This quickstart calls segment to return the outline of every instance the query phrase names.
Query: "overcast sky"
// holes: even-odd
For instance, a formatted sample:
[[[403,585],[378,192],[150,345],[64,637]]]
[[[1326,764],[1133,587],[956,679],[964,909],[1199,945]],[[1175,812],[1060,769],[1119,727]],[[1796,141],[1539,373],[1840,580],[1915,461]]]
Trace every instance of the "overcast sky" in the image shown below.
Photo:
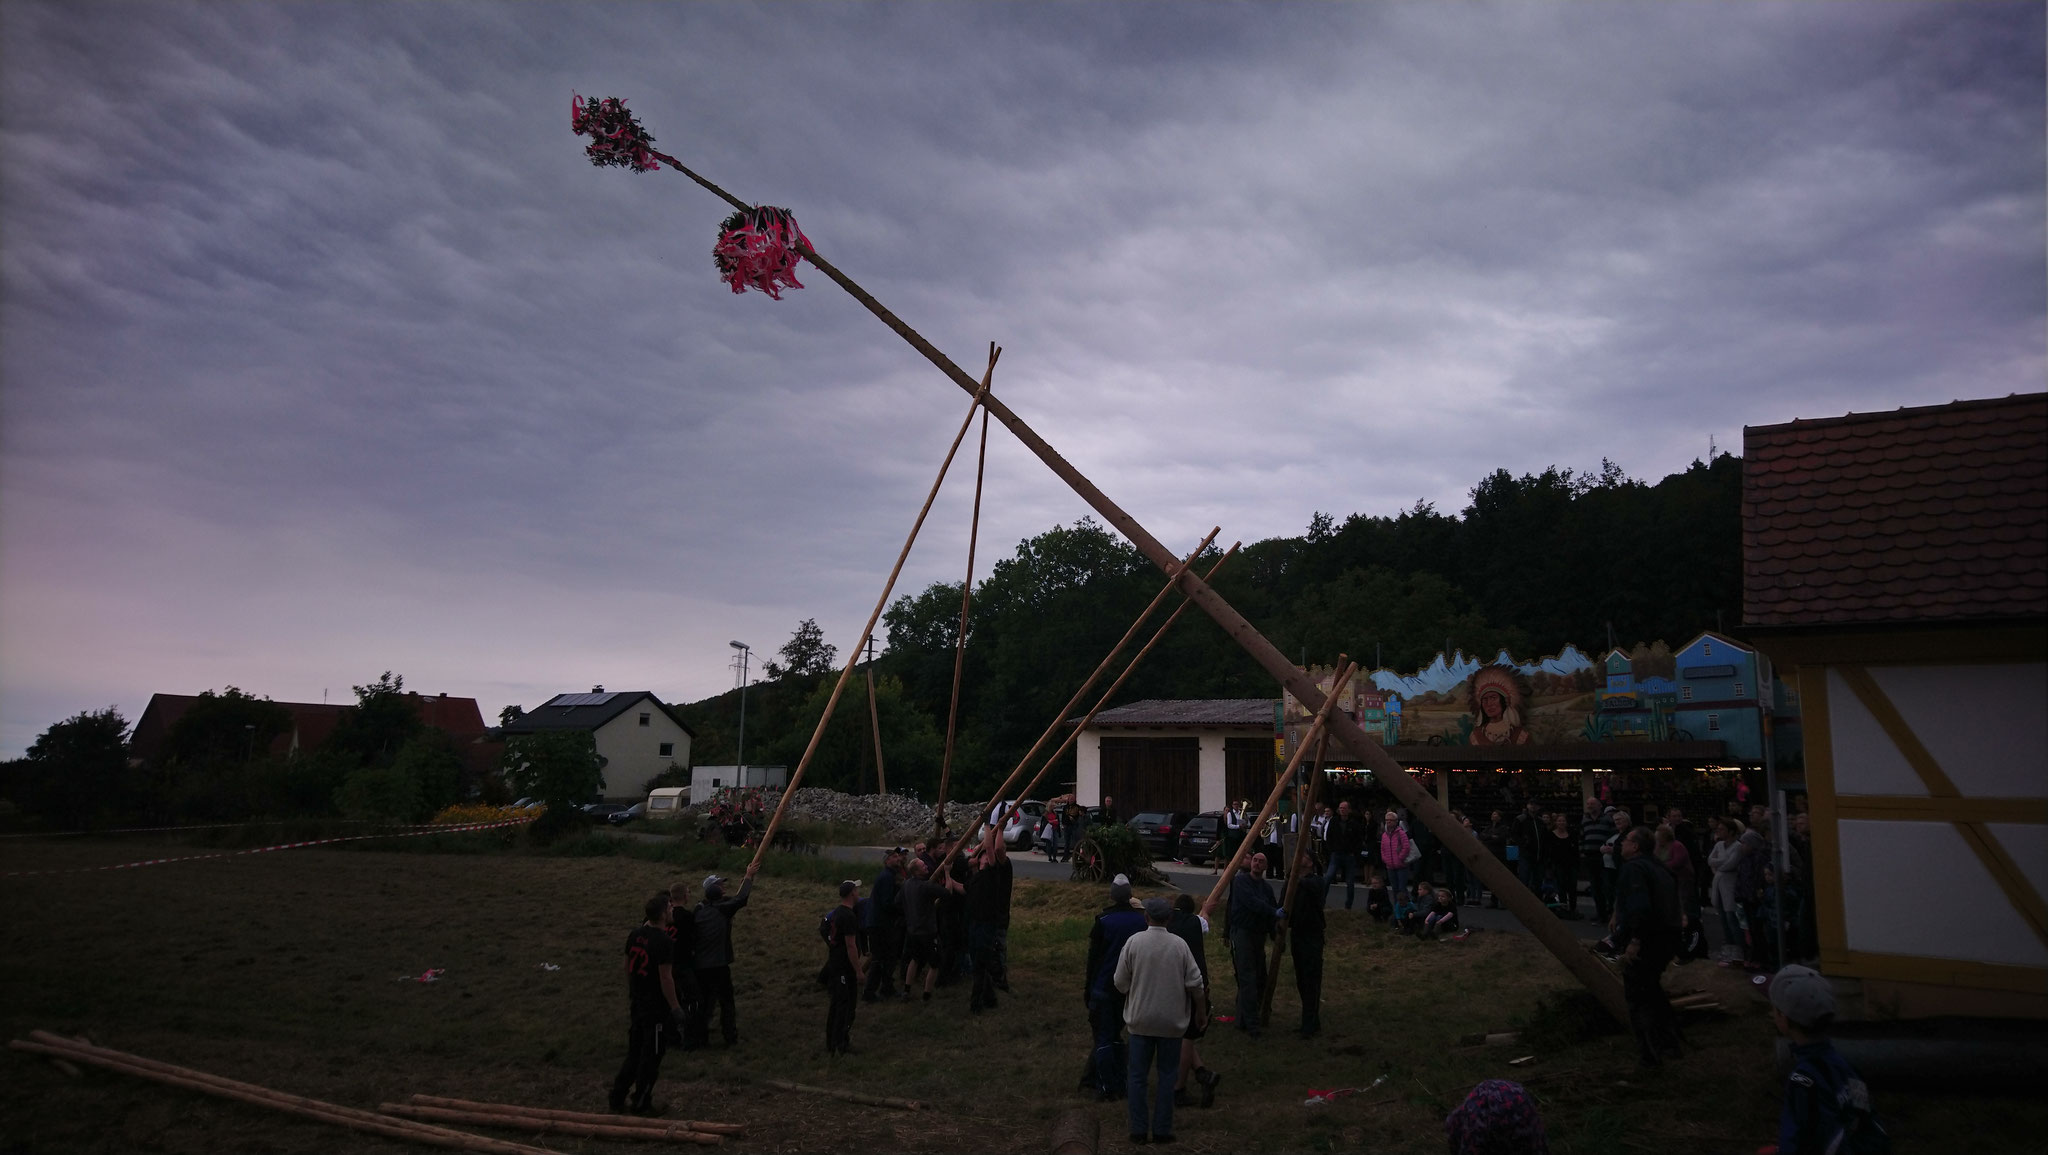
[[[591,168],[569,126],[570,92],[626,98],[661,146],[747,200],[790,207],[818,249],[977,375],[991,339],[1004,345],[996,392],[1166,543],[1184,549],[1218,522],[1225,542],[1301,533],[1314,511],[1391,513],[1422,500],[1454,512],[1486,471],[1617,465],[1653,481],[1759,424],[2041,389],[2048,369],[2042,4],[845,5],[57,4],[0,4],[0,756],[73,712],[232,685],[281,700],[340,700],[384,670],[496,710],[599,684],[687,701],[731,686],[729,638],[772,652],[806,616],[850,648],[966,399],[820,273],[780,302],[726,290],[708,256],[724,206],[680,176]],[[990,448],[982,563],[1087,507],[997,427]],[[898,592],[961,576],[972,460],[944,495]]]

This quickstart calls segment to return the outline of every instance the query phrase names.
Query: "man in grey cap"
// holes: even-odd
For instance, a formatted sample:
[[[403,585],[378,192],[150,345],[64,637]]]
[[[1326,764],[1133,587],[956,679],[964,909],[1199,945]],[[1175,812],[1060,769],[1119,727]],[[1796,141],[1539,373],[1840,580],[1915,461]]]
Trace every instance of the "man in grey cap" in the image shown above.
[[[692,1040],[700,1045],[708,1040],[709,1021],[714,1002],[719,1010],[722,1038],[727,1047],[738,1044],[735,1001],[730,969],[734,956],[730,930],[732,917],[748,903],[752,882],[758,870],[758,863],[749,863],[738,894],[728,899],[723,892],[727,880],[715,874],[707,877],[703,885],[704,899],[694,910],[696,950],[695,966],[698,980],[699,997],[691,1026]]]
[[[1132,1143],[1173,1141],[1174,1089],[1183,1037],[1195,1015],[1207,1019],[1206,990],[1200,970],[1187,944],[1166,928],[1174,910],[1170,900],[1155,896],[1144,902],[1145,929],[1129,938],[1122,946],[1113,975],[1114,988],[1124,996],[1123,1021],[1129,1033],[1127,1069],[1127,1112]],[[1155,1065],[1158,1077],[1148,1112],[1147,1083]]]
[[[1810,968],[1794,965],[1783,968],[1770,980],[1769,993],[1775,1027],[1790,1041],[1793,1065],[1788,1077],[1777,1146],[1776,1155],[1808,1155],[1820,1152],[1856,1153],[1888,1150],[1889,1138],[1871,1109],[1867,1087],[1831,1044],[1829,1035],[1836,1009],[1833,989],[1826,978]]]

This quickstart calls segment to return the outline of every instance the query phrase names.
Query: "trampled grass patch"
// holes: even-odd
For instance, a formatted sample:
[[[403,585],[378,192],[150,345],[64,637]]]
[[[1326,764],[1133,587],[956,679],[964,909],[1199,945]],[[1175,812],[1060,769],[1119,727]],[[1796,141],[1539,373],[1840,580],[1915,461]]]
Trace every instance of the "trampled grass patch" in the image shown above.
[[[675,881],[739,872],[745,856],[685,839],[627,842],[599,833],[544,853],[486,835],[482,854],[310,849],[125,870],[1,880],[0,1019],[11,1038],[37,1026],[301,1094],[367,1107],[418,1092],[597,1110],[623,1052],[625,1005],[619,950],[645,896]],[[1333,911],[1322,1036],[1307,1042],[1286,1033],[1298,1012],[1290,976],[1283,973],[1273,1030],[1256,1043],[1219,1024],[1202,1050],[1225,1079],[1217,1110],[1182,1112],[1177,1129],[1189,1151],[1443,1151],[1442,1116],[1482,1077],[1522,1078],[1541,1098],[1556,1152],[1748,1152],[1770,1137],[1777,1111],[1768,1026],[1736,976],[1697,964],[1674,973],[1672,987],[1722,989],[1734,1013],[1690,1024],[1696,1054],[1661,1075],[1638,1076],[1625,1038],[1551,1029],[1516,1047],[1459,1047],[1461,1035],[1545,1022],[1544,1000],[1575,988],[1565,972],[1526,936],[1483,932],[1457,943],[1415,942]],[[1013,991],[993,1013],[969,1017],[964,985],[942,990],[931,1003],[862,1005],[849,1058],[825,1057],[816,924],[840,877],[872,872],[820,857],[774,854],[736,928],[740,1047],[668,1056],[660,1093],[678,1114],[751,1123],[737,1151],[1039,1151],[1057,1114],[1078,1105],[1099,1113],[1108,1150],[1122,1148],[1123,1104],[1093,1104],[1074,1090],[1090,1042],[1080,997],[1086,934],[1102,888],[1022,881],[1011,939]],[[39,1060],[10,1052],[0,1090],[0,1150],[114,1152],[400,1150],[390,1142],[107,1074],[72,1081]],[[1900,1123],[1900,1151],[2020,1150],[2048,1119],[2040,1105],[1888,1097],[1883,1105]],[[0,869],[87,866],[206,851],[188,844],[62,839],[0,845]],[[928,1099],[937,1109],[912,1115],[766,1089],[763,1077]],[[1217,941],[1208,953],[1222,1013],[1232,1000],[1227,953]],[[1302,1105],[1311,1088],[1364,1087],[1385,1076],[1376,1089],[1319,1108]],[[631,1150],[605,1142],[550,1138],[560,1151]],[[432,967],[446,970],[439,982],[410,981]]]

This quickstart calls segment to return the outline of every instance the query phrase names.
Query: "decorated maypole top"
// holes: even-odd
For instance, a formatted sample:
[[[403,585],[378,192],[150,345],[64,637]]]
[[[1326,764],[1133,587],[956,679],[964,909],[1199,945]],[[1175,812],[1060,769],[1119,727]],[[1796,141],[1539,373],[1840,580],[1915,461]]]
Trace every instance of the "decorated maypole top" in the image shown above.
[[[618,97],[588,100],[572,92],[572,130],[592,138],[585,151],[594,166],[627,168],[639,172],[657,171],[663,162],[703,183],[735,204],[736,211],[723,222],[712,256],[720,277],[738,294],[752,287],[779,301],[783,288],[803,288],[794,270],[810,244],[788,209],[769,206],[747,206],[707,183],[669,156],[653,148],[654,139]]]

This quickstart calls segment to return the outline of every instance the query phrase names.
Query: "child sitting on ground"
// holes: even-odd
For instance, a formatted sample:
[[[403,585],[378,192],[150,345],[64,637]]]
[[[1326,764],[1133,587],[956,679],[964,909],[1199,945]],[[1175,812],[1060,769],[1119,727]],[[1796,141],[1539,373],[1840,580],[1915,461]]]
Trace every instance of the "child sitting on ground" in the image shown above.
[[[1414,898],[1409,904],[1403,919],[1403,928],[1407,933],[1420,934],[1426,915],[1433,906],[1435,896],[1432,884],[1426,880],[1418,884]]]
[[[1451,934],[1459,929],[1457,896],[1447,887],[1435,892],[1433,903],[1423,913],[1421,936],[1428,939]]]
[[[1871,1110],[1867,1088],[1833,1046],[1828,1037],[1835,1013],[1834,992],[1826,979],[1811,968],[1796,965],[1784,967],[1771,979],[1769,994],[1776,1029],[1792,1043],[1793,1069],[1788,1077],[1777,1145],[1761,1149],[1759,1155],[1814,1155],[1821,1152],[1843,1155],[1879,1155],[1890,1150],[1889,1136]]]
[[[1384,874],[1380,869],[1376,868],[1371,873],[1368,891],[1367,911],[1376,922],[1385,923],[1392,917],[1394,908]]]

